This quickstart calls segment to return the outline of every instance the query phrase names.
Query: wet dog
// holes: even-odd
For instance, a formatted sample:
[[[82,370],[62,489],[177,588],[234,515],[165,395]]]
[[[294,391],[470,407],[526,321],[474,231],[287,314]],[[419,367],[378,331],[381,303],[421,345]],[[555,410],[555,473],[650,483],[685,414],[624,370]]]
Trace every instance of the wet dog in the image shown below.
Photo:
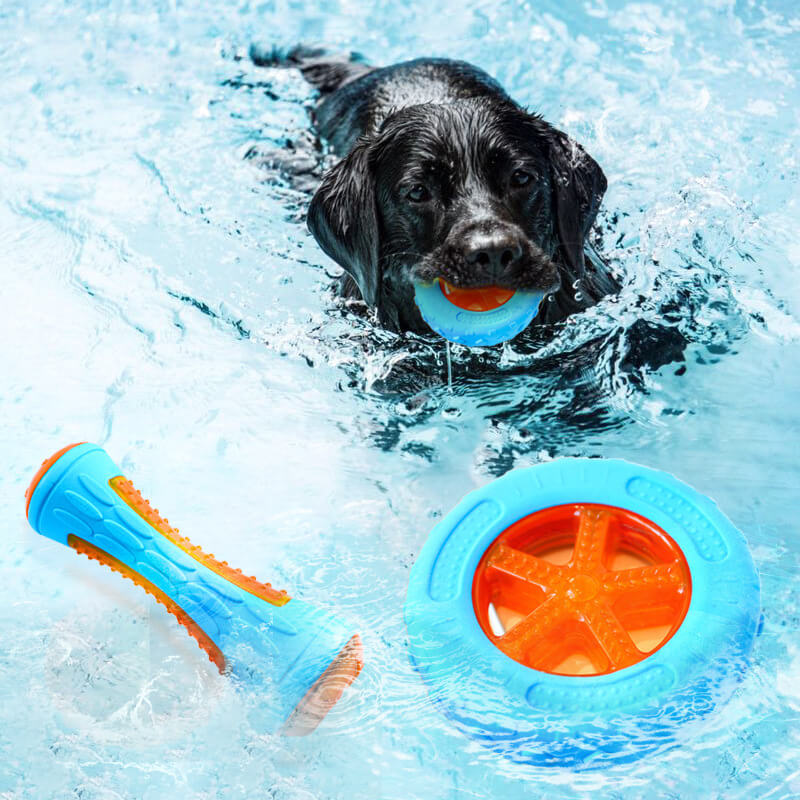
[[[442,277],[457,287],[497,286],[551,293],[536,320],[550,324],[590,305],[617,287],[598,257],[586,258],[587,240],[607,184],[600,166],[574,141],[539,117],[524,110],[487,74],[466,62],[425,58],[376,69],[354,58],[338,58],[321,51],[298,47],[287,54],[251,52],[255,63],[266,66],[296,66],[320,92],[313,119],[318,133],[341,160],[326,173],[311,202],[307,224],[322,249],[347,272],[341,288],[346,297],[361,297],[386,327],[399,331],[429,332],[414,302],[414,281]]]

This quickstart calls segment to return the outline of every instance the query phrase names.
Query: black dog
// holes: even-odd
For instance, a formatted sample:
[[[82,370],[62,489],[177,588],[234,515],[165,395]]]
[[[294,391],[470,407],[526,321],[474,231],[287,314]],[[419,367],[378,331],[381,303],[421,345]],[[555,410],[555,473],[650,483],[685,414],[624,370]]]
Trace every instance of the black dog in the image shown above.
[[[537,316],[537,322],[554,322],[590,305],[617,287],[598,259],[585,259],[586,240],[606,187],[606,178],[597,163],[577,144],[542,119],[520,108],[491,77],[467,63],[441,59],[421,59],[377,69],[354,59],[339,59],[322,51],[297,48],[287,55],[250,53],[257,64],[267,66],[297,66],[321,94],[314,113],[317,130],[341,159],[324,177],[308,209],[308,226],[324,251],[347,271],[341,288],[348,297],[360,297],[377,312],[382,324],[397,331],[429,332],[414,302],[413,280],[440,277],[461,288],[495,285],[511,289],[532,289],[553,294]]]

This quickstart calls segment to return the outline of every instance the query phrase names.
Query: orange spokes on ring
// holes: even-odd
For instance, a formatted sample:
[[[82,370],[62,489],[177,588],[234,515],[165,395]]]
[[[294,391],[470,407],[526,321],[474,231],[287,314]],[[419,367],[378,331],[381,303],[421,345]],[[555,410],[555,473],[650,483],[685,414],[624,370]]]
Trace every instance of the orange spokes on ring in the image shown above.
[[[457,288],[440,277],[439,281],[442,292],[451,303],[464,310],[482,312],[493,310],[505,304],[514,295],[514,291],[495,286],[472,288]]]
[[[691,595],[691,581],[687,561],[677,544],[660,528],[633,511],[597,504],[575,503],[537,511],[506,529],[487,550],[478,565],[473,582],[473,603],[478,621],[489,639],[508,656],[528,667],[555,674],[578,675],[607,674],[637,663],[659,648],[677,631],[687,612]]]

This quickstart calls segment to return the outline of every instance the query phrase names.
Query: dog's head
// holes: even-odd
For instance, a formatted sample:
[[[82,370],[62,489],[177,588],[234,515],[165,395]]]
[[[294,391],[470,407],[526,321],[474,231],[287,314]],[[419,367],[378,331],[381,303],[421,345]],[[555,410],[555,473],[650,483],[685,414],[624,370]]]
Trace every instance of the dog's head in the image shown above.
[[[408,316],[402,306],[413,302],[413,281],[442,277],[455,286],[468,288],[488,285],[551,292],[583,276],[583,244],[606,187],[605,177],[596,162],[577,144],[539,118],[506,101],[487,102],[484,98],[445,105],[432,104],[407,107],[389,116],[378,131],[361,138],[349,154],[327,173],[309,208],[308,224],[321,247],[354,278],[367,304],[377,308],[383,320],[400,329]]]

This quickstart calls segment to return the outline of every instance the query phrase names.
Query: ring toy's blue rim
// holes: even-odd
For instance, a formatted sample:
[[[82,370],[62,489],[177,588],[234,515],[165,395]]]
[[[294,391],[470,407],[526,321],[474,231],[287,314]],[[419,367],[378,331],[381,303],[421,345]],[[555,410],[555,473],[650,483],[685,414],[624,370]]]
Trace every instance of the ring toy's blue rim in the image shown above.
[[[675,713],[682,722],[709,712],[709,703],[696,700],[712,689],[717,701],[749,655],[760,619],[760,594],[758,576],[743,536],[710,500],[666,473],[618,460],[564,459],[515,471],[469,494],[434,528],[412,570],[405,609],[411,659],[441,709],[478,739],[513,739],[513,731],[537,728],[540,738],[552,735],[540,727],[543,719],[558,715],[562,729],[577,737],[586,730],[588,717],[595,721],[624,715],[654,715],[668,695],[684,698]],[[535,511],[576,501],[612,505],[638,513],[665,530],[682,550],[692,576],[692,599],[680,629],[657,651],[633,666],[606,675],[568,676],[539,672],[514,661],[493,645],[479,626],[472,603],[472,581],[478,562],[495,538],[510,525]]]
[[[488,311],[480,312],[463,309],[450,302],[444,294],[438,279],[431,283],[415,282],[415,299],[423,319],[436,333],[453,342],[472,347],[493,345],[512,339],[528,327],[537,314],[544,295],[537,292],[517,291],[503,305]]]

